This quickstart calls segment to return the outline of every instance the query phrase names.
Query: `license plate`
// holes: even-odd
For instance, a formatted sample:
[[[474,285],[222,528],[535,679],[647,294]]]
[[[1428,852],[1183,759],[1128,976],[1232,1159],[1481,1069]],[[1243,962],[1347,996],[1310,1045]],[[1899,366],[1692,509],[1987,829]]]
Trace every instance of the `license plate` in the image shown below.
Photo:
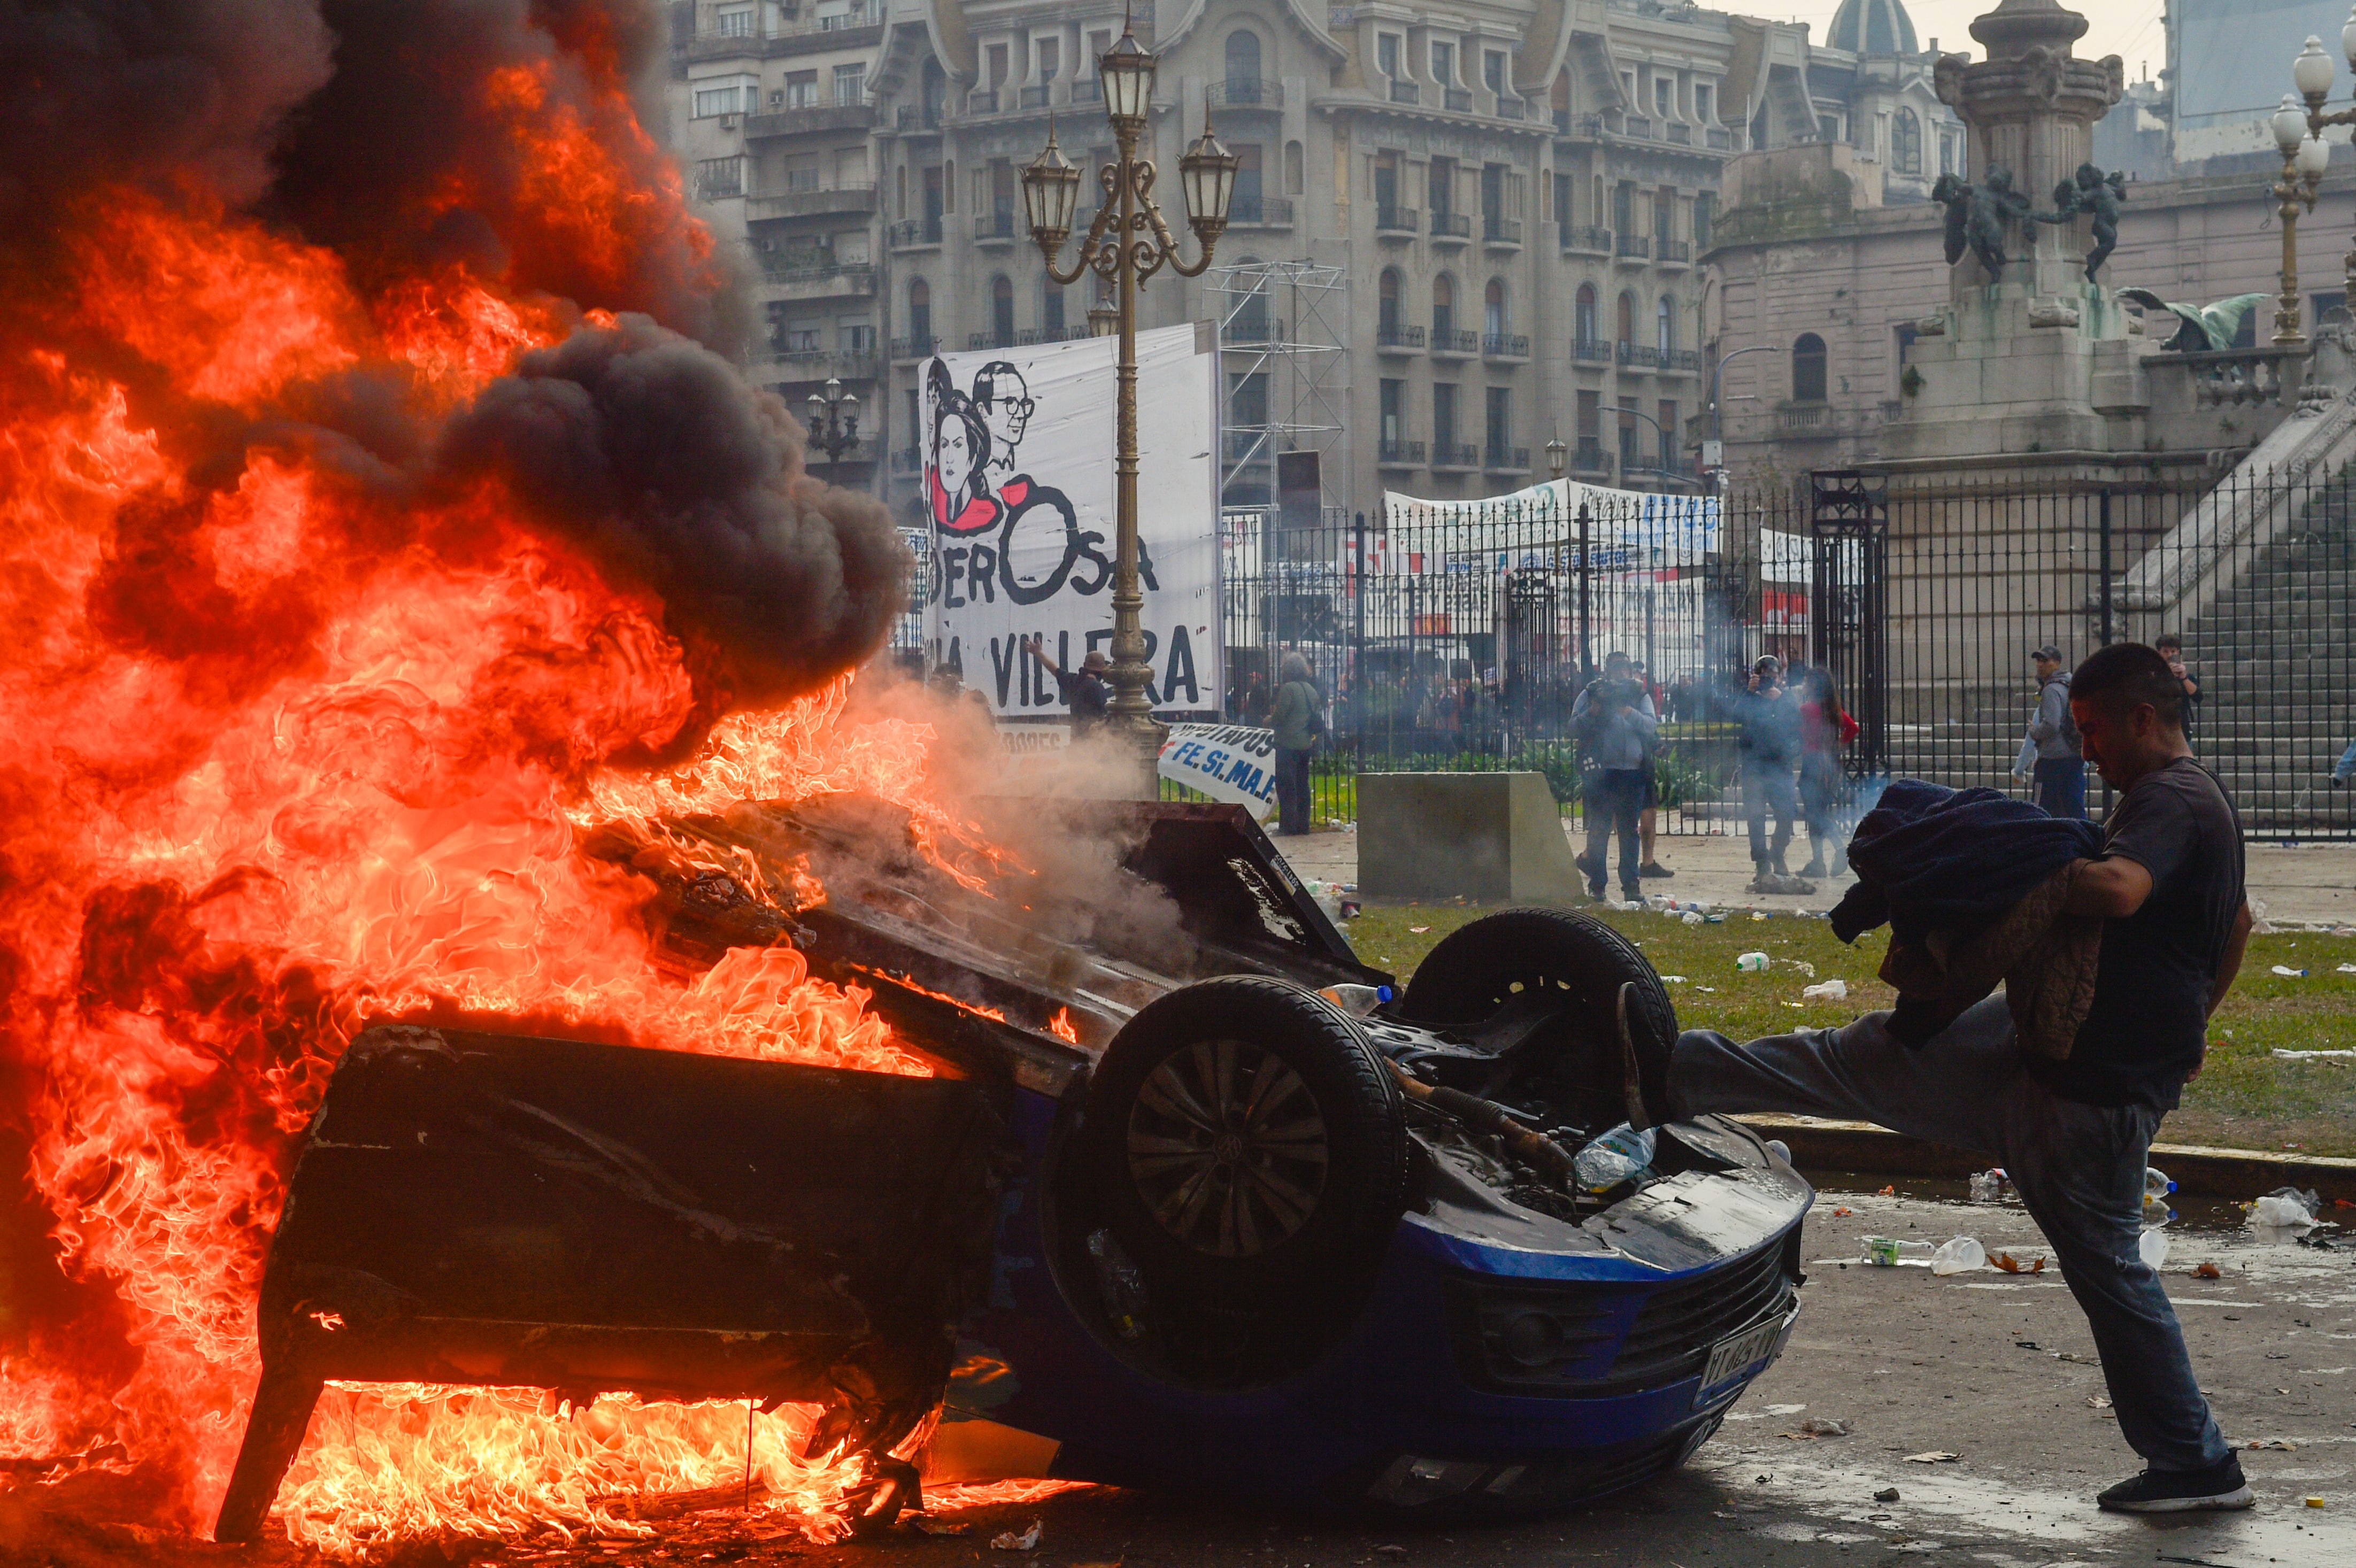
[[[1707,1391],[1772,1356],[1793,1320],[1794,1315],[1762,1323],[1719,1343],[1712,1349],[1700,1387]]]

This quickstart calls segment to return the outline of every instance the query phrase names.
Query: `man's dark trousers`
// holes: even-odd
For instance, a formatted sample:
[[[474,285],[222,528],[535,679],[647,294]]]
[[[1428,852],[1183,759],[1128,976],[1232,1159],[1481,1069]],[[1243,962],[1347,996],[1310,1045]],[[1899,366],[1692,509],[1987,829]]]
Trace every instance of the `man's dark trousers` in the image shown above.
[[[1762,867],[1783,859],[1794,837],[1794,823],[1799,813],[1794,776],[1790,767],[1779,762],[1747,762],[1742,764],[1743,792],[1749,827],[1751,856],[1755,865]],[[1771,846],[1764,825],[1771,808],[1778,823]]]
[[[1311,807],[1310,750],[1276,747],[1276,795],[1279,802],[1279,833],[1286,835],[1301,835],[1310,832]]]
[[[1620,847],[1619,877],[1625,901],[1641,901],[1639,822],[1647,776],[1643,769],[1598,769],[1588,775],[1584,785],[1588,846],[1580,862],[1589,877],[1590,893],[1601,898],[1606,883],[1606,856],[1612,834],[1617,833]]]
[[[2003,1167],[2053,1250],[2065,1282],[2087,1317],[2123,1438],[2157,1470],[2195,1470],[2218,1463],[2230,1453],[2195,1380],[2172,1305],[2139,1251],[2145,1159],[2161,1113],[2145,1106],[2094,1107],[2044,1088],[2023,1066],[2006,998],[2000,994],[1982,1000],[1920,1048],[1904,1046],[1890,1036],[1887,1012],[1870,1013],[1838,1029],[1806,1030],[1740,1043],[1714,1031],[1687,1030],[1675,1046],[1669,1073],[1669,1110],[1676,1115],[1769,1112],[1873,1122],[1910,1137],[1962,1148]]]
[[[2081,757],[2039,759],[2034,765],[2033,775],[2036,804],[2052,816],[2085,819],[2085,764]]]

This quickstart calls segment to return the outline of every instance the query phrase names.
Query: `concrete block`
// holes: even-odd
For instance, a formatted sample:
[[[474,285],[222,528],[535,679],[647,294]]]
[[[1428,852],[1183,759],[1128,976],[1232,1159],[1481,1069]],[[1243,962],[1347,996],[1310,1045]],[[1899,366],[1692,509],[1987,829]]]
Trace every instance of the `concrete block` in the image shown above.
[[[1528,772],[1476,773],[1407,773],[1361,774],[1358,783],[1358,887],[1364,897],[1411,899],[1465,898],[1485,901],[1568,901],[1583,891],[1557,805],[1542,773]]]

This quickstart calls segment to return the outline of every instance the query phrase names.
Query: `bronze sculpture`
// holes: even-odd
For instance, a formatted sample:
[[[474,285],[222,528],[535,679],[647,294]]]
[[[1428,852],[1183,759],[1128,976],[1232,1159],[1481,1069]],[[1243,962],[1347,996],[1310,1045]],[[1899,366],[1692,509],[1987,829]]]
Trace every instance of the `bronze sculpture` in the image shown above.
[[[2013,174],[2002,165],[1991,165],[1981,186],[1972,186],[1953,174],[1940,176],[1933,189],[1933,199],[1946,207],[1944,231],[1946,258],[1951,266],[1960,261],[1966,248],[1977,257],[1992,281],[2000,281],[2006,262],[2005,239],[2008,229],[2033,216],[2031,202],[2013,188]]]
[[[2126,199],[2124,174],[2115,171],[2106,175],[2093,164],[2081,164],[2072,178],[2063,180],[2054,188],[2054,213],[2034,215],[2037,222],[2058,224],[2067,222],[2083,214],[2091,217],[2094,245],[2086,257],[2084,273],[2089,283],[2095,281],[2096,272],[2116,246],[2122,203]]]

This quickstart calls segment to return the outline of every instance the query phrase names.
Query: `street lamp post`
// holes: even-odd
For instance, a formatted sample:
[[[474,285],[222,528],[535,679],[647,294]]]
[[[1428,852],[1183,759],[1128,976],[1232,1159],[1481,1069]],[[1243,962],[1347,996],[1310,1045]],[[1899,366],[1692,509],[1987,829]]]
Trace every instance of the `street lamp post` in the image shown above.
[[[2277,347],[2296,347],[2303,344],[2297,271],[2296,231],[2300,210],[2313,211],[2329,162],[2328,146],[2308,129],[2308,115],[2288,93],[2268,123],[2283,159],[2282,173],[2270,190],[2277,201],[2282,232],[2281,293],[2272,343]]]
[[[1142,602],[1139,575],[1136,292],[1163,266],[1183,278],[1205,272],[1226,219],[1240,161],[1214,138],[1206,117],[1203,134],[1179,160],[1189,224],[1202,250],[1192,266],[1180,260],[1176,241],[1151,194],[1158,173],[1152,160],[1138,156],[1138,143],[1147,126],[1157,62],[1125,26],[1119,40],[1098,59],[1103,98],[1119,152],[1098,174],[1105,197],[1068,272],[1057,265],[1075,210],[1081,172],[1062,156],[1050,124],[1047,145],[1023,176],[1026,216],[1051,277],[1066,285],[1092,272],[1114,283],[1118,339],[1116,539],[1108,729],[1134,749],[1141,764],[1141,787],[1151,793],[1162,731],[1144,694],[1150,678],[1141,623]],[[1103,323],[1092,308],[1091,331],[1101,334]]]
[[[2290,68],[2294,85],[2305,102],[2307,131],[2320,147],[2321,133],[2329,127],[2356,125],[2356,107],[2329,113],[2325,112],[2336,68],[2317,37],[2309,37]],[[2286,165],[2301,173],[2311,166],[2319,185],[2328,158],[2328,150],[2308,155],[2303,144],[2296,149],[2286,147]],[[2351,11],[2351,19],[2340,34],[2341,50],[2356,71],[2356,11]],[[2356,308],[2356,248],[2351,248],[2343,261],[2348,303]],[[2284,283],[2286,302],[2296,308],[2295,270],[2286,234]],[[2278,147],[2283,145],[2282,127],[2275,126]],[[2276,342],[2281,342],[2282,320],[2278,315]],[[2279,110],[2275,120],[2284,118]]]
[[[1720,394],[1723,369],[1732,359],[1747,354],[1774,351],[1773,346],[1761,345],[1739,349],[1719,357],[1713,366],[1709,408],[1711,418],[1711,439],[1719,444],[1721,458],[1720,471],[1722,475],[1723,420]]]
[[[839,378],[829,378],[822,395],[815,391],[806,399],[808,442],[810,447],[824,453],[830,463],[837,463],[858,444],[859,400],[855,394],[844,393]]]

